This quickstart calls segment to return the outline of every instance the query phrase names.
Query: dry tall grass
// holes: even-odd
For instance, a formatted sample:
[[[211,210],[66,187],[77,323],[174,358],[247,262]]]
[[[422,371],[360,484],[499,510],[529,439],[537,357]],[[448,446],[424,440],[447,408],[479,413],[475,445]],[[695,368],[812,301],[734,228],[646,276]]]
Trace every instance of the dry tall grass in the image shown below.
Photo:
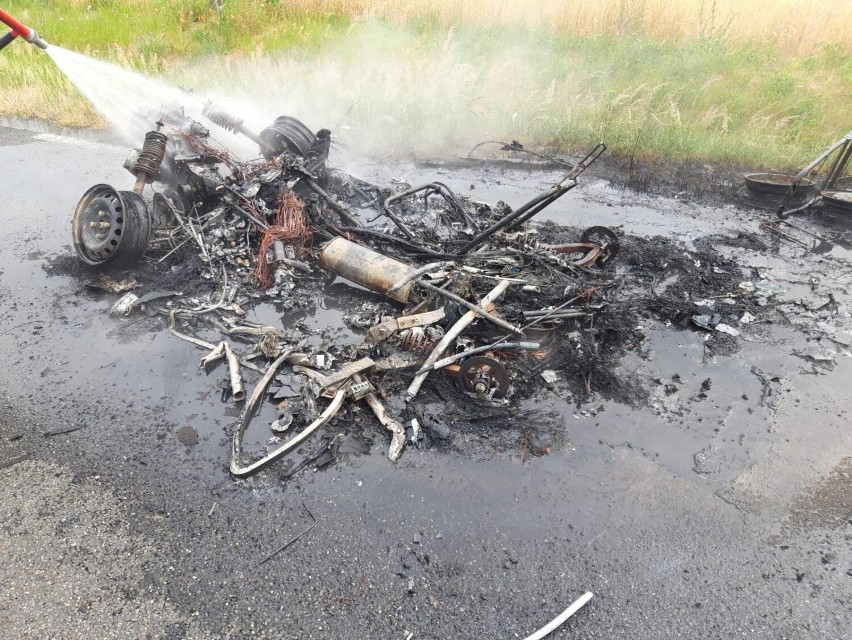
[[[315,128],[332,126],[341,145],[378,154],[464,149],[484,138],[516,139],[535,146],[574,150],[605,139],[613,153],[642,157],[694,158],[787,168],[799,166],[829,142],[849,130],[852,107],[852,0],[825,0],[820,4],[789,0],[226,0],[218,13],[207,0],[6,0],[4,6],[57,44],[223,98],[255,128],[266,126],[277,114],[290,113]],[[104,124],[41,50],[17,42],[0,54],[0,114],[38,117],[76,127]]]
[[[702,44],[660,46],[643,38],[543,38],[495,29],[484,46],[480,30],[435,30],[444,37],[414,36],[396,28],[365,20],[312,57],[290,56],[258,50],[250,54],[227,54],[167,69],[174,81],[220,96],[243,96],[231,104],[253,127],[264,126],[279,112],[295,114],[313,127],[342,125],[335,137],[353,150],[381,154],[430,153],[449,150],[463,151],[482,139],[497,137],[552,148],[578,148],[604,139],[614,153],[642,157],[695,158],[794,167],[807,160],[830,139],[849,130],[850,83],[831,56],[813,54],[805,64],[797,57],[779,59],[775,51]]]
[[[407,23],[414,21],[434,21],[447,26],[457,24],[486,25],[521,25],[577,35],[621,35],[640,34],[661,40],[677,40],[712,37],[731,42],[750,42],[772,44],[788,55],[804,55],[831,43],[845,52],[852,52],[852,0],[825,0],[818,2],[794,0],[422,0],[415,2],[408,0],[290,0],[287,5],[299,11],[318,14],[336,12],[351,16],[369,16]]]

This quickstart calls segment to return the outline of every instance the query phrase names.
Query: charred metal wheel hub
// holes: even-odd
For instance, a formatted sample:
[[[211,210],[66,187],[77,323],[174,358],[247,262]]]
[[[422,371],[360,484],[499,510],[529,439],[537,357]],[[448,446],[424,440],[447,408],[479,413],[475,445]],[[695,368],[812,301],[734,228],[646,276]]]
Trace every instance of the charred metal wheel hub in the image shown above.
[[[510,383],[509,375],[503,365],[493,358],[482,356],[474,356],[463,361],[460,366],[458,374],[459,385],[464,390],[478,396],[499,399],[505,397]]]
[[[266,146],[263,154],[268,158],[280,154],[286,151],[298,156],[305,156],[316,142],[316,136],[298,119],[288,116],[279,116],[271,126],[260,132],[260,138]]]
[[[822,192],[822,217],[828,221],[847,228],[852,227],[852,191],[839,191],[831,190]]]
[[[791,173],[777,172],[769,173],[748,173],[744,174],[745,187],[737,193],[744,203],[756,208],[768,210],[774,210],[783,205],[792,207],[800,205],[813,197],[817,192],[816,186],[811,180],[804,178],[800,180],[794,193],[791,188],[796,179],[796,175]]]
[[[139,259],[144,252],[150,237],[151,225],[150,214],[144,201],[138,194],[127,191],[118,191],[108,185],[102,184],[93,187],[86,192],[78,204],[72,219],[72,233],[75,250],[79,258],[87,264],[94,265],[109,263],[118,265],[131,264]]]
[[[593,243],[599,245],[603,251],[603,255],[598,260],[603,263],[610,261],[617,255],[620,248],[618,237],[612,230],[604,226],[593,226],[586,229],[581,236],[581,242],[586,243]]]

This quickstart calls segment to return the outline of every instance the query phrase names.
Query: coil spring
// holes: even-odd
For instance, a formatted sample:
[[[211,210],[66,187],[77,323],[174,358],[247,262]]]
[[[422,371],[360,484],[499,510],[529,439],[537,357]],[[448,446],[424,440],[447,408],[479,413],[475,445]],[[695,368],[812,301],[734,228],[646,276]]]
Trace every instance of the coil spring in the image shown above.
[[[134,174],[144,174],[149,181],[154,178],[157,174],[164,157],[166,148],[167,136],[159,131],[151,131],[146,134],[143,148],[141,152],[134,168]]]
[[[414,327],[406,332],[403,336],[400,347],[404,350],[412,352],[424,352],[428,351],[434,346],[435,342],[429,338],[421,327]]]
[[[235,132],[241,128],[244,120],[233,115],[209,101],[202,110],[203,115],[217,125],[228,131]]]

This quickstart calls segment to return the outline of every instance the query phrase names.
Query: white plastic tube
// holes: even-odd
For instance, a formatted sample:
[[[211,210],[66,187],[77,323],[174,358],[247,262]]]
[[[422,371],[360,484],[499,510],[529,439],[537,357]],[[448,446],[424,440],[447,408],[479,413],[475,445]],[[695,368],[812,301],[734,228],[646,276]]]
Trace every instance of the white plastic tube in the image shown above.
[[[575,613],[588,603],[594,595],[590,592],[587,592],[578,599],[562,613],[541,629],[533,634],[523,640],[541,640],[560,626]]]

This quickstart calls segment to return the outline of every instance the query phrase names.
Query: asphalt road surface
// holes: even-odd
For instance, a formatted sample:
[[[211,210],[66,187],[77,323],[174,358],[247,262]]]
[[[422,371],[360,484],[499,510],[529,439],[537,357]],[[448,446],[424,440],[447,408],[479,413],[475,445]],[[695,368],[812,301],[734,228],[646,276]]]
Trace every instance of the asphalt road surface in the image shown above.
[[[649,377],[680,375],[684,394],[698,394],[702,380],[712,379],[701,400],[674,421],[665,407],[633,409],[600,401],[595,412],[566,408],[562,413],[567,442],[546,457],[526,459],[473,442],[469,456],[459,448],[408,449],[396,465],[386,460],[380,434],[369,454],[354,454],[322,471],[305,471],[284,482],[273,468],[245,481],[233,481],[226,470],[233,410],[221,401],[215,379],[198,370],[198,350],[149,324],[110,318],[104,313],[116,297],[88,290],[71,257],[69,216],[84,190],[101,181],[129,189],[133,179],[120,167],[127,149],[66,137],[0,128],[0,225],[0,578],[0,638],[253,638],[418,639],[525,638],[589,590],[592,602],[550,636],[555,639],[850,638],[852,626],[852,431],[849,426],[851,361],[837,343],[832,371],[809,366],[791,354],[800,338],[784,332],[746,343],[739,354],[703,362],[693,332],[656,329],[656,359],[643,365]],[[758,218],[727,208],[694,205],[616,191],[591,177],[549,212],[590,223],[621,224],[627,232],[688,237],[744,227],[755,231]],[[796,283],[816,272],[842,303],[849,297],[848,254],[840,252],[813,260],[784,246],[775,257],[751,257]],[[463,193],[481,178],[473,194],[485,200],[523,199],[547,180],[533,174],[441,175]],[[430,171],[400,165],[364,167],[363,177],[378,179]],[[199,436],[198,445],[179,440],[178,432],[189,425]],[[264,563],[271,553],[315,523],[315,528]]]

